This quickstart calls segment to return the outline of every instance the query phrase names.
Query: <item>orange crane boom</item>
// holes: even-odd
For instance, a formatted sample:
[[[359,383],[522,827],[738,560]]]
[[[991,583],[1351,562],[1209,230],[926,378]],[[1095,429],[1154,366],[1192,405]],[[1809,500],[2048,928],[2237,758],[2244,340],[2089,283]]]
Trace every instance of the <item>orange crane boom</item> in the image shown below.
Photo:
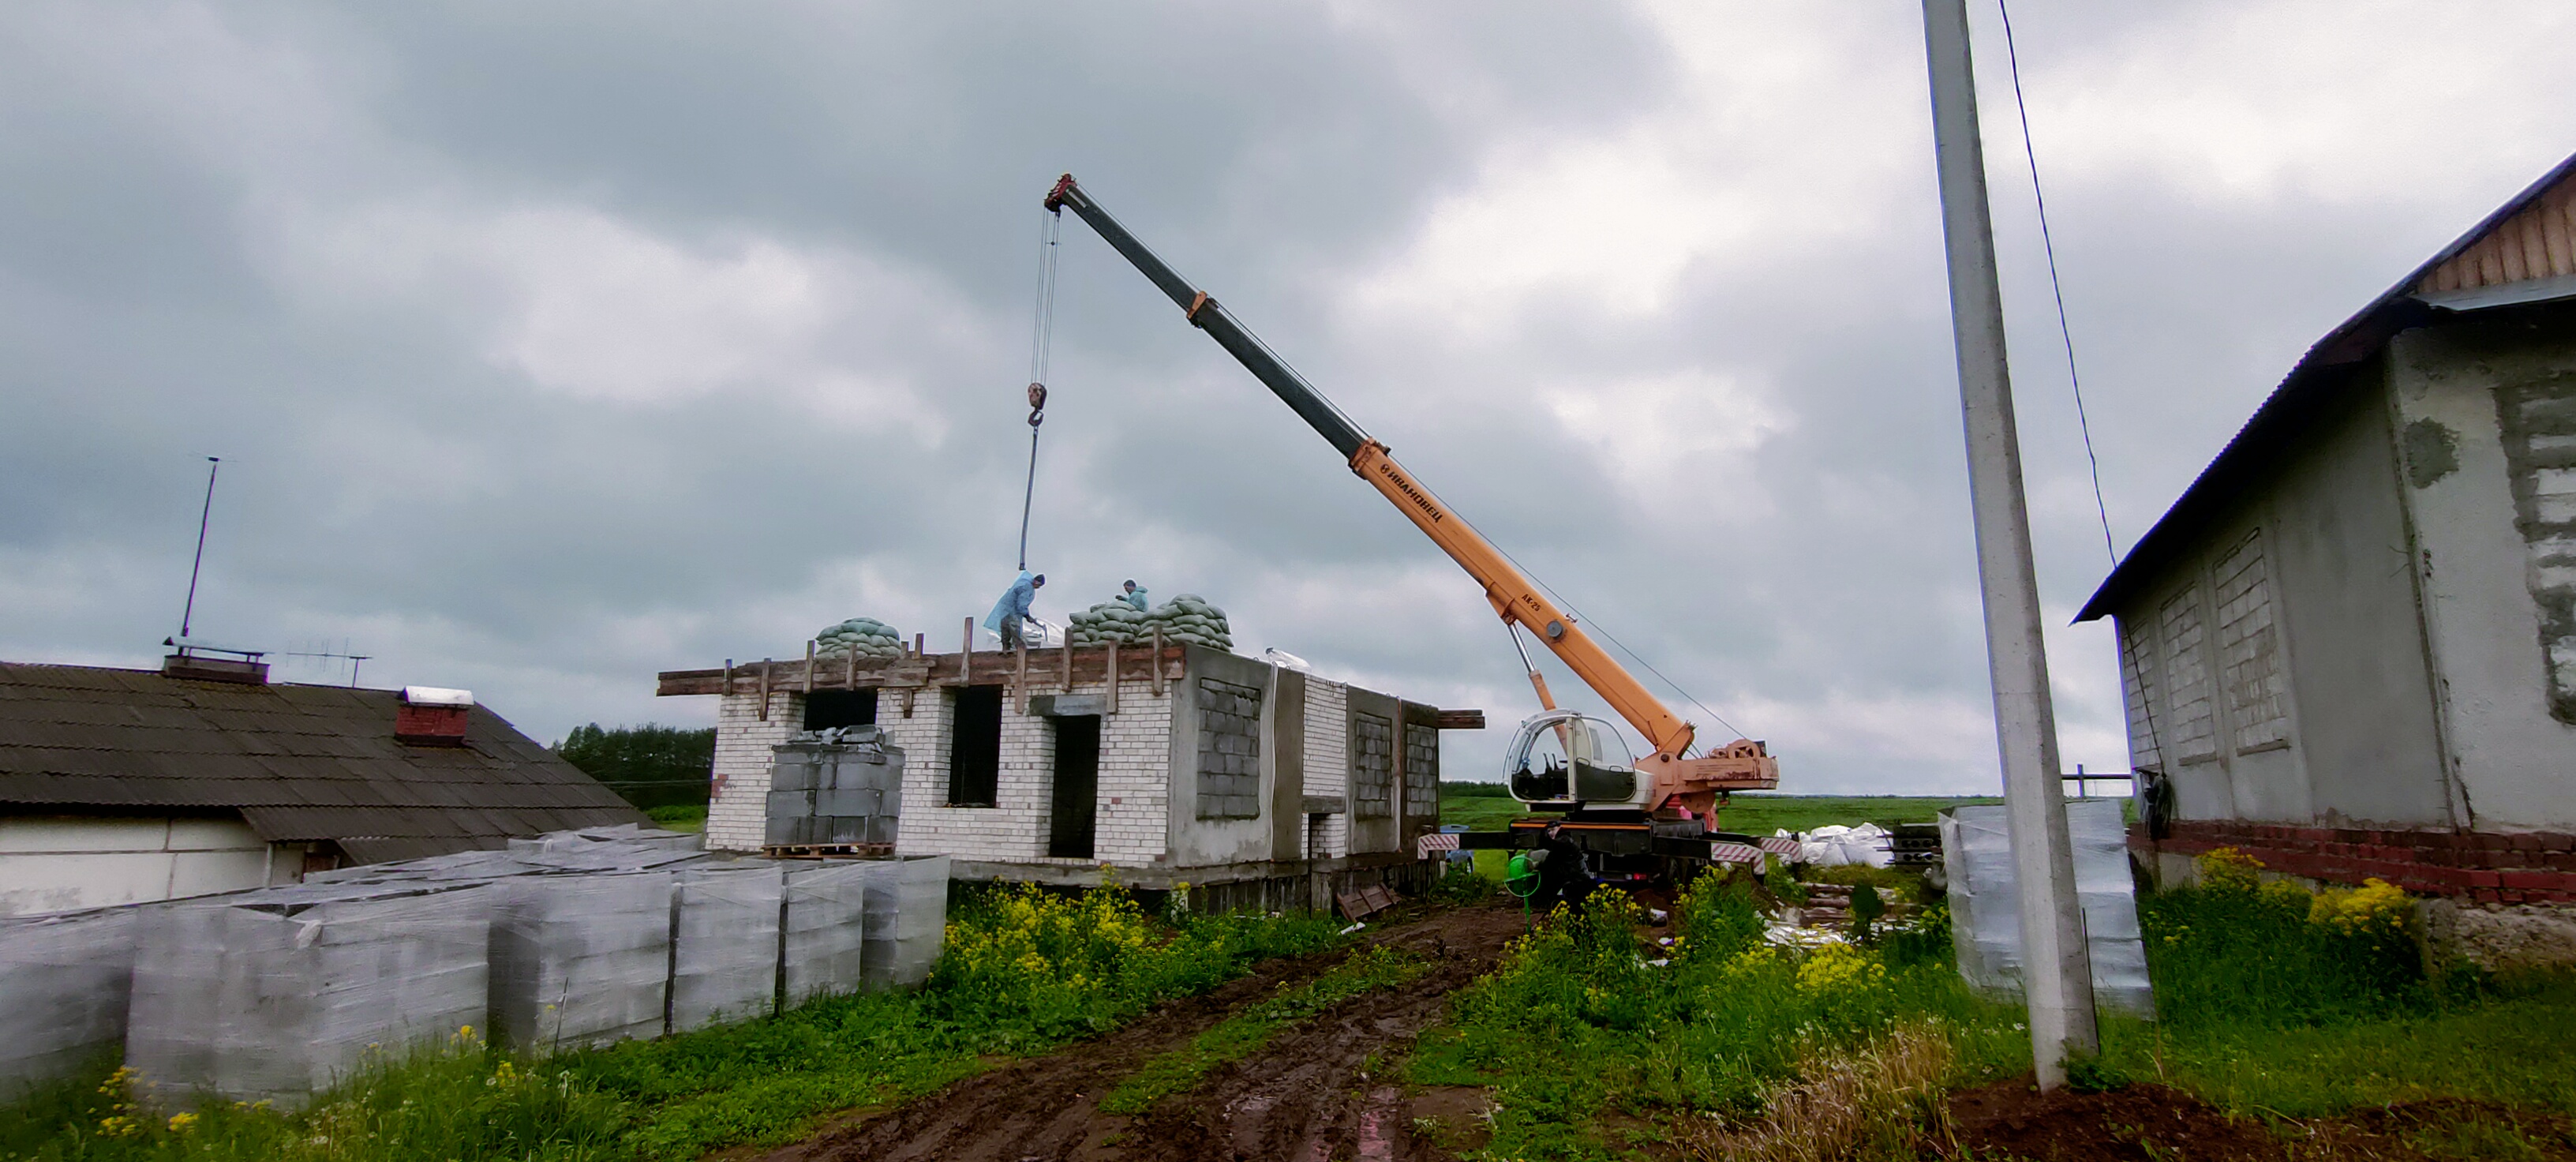
[[[1696,727],[1676,715],[1615,660],[1534,582],[1499,550],[1392,457],[1387,447],[1367,434],[1237,322],[1220,304],[1173,271],[1095,202],[1066,173],[1047,196],[1045,208],[1057,212],[1069,208],[1179,306],[1189,322],[1212,337],[1340,451],[1353,472],[1379,492],[1482,586],[1497,615],[1507,624],[1527,629],[1655,749],[1637,768],[1654,779],[1656,805],[1673,804],[1705,812],[1720,791],[1777,787],[1778,765],[1761,743],[1742,739],[1701,756],[1688,756]],[[1543,678],[1534,668],[1529,675],[1544,707],[1555,708]]]

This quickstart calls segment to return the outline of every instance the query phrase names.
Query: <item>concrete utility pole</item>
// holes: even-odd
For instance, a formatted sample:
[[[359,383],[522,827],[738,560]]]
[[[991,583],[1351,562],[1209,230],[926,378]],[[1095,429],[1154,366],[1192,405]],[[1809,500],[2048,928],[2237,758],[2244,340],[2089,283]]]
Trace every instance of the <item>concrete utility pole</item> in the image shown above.
[[[1999,746],[2018,886],[2024,984],[2038,1085],[2045,1091],[2064,1083],[2066,1056],[2099,1052],[2091,968],[2076,888],[2021,470],[1977,110],[1965,0],[1924,0],[1933,122],[1972,500]]]

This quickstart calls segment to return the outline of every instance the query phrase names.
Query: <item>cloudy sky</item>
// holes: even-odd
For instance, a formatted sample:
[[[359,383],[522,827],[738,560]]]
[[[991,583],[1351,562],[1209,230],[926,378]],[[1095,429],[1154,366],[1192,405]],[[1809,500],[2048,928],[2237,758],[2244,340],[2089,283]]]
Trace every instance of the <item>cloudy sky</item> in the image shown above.
[[[1910,4],[1103,3],[1072,5],[263,5],[21,3],[0,12],[0,659],[151,666],[183,601],[207,455],[225,458],[196,616],[200,635],[270,649],[364,652],[367,684],[462,685],[542,739],[584,722],[708,722],[708,699],[654,699],[654,672],[799,651],[816,628],[864,613],[949,643],[1012,575],[1041,195],[1066,169],[1184,273],[1211,290],[1529,569],[1740,731],[1771,740],[1789,790],[1980,791],[1996,781],[1929,144],[1919,9]],[[2576,14],[2565,2],[2026,4],[2015,29],[2113,529],[2124,548],[2158,515],[2309,343],[2576,146],[2564,60]],[[1032,551],[1054,617],[1135,575],[1160,596],[1195,591],[1231,611],[1238,648],[1285,647],[1330,675],[1512,722],[1532,705],[1507,640],[1470,582],[1094,237],[1068,222]],[[2061,625],[2106,570],[1990,0],[1973,0],[2042,586]],[[2051,640],[2067,762],[2125,768],[2108,632],[2082,626]],[[1449,775],[1482,777],[1504,732],[1450,736]],[[288,659],[281,676],[328,682],[336,663]]]

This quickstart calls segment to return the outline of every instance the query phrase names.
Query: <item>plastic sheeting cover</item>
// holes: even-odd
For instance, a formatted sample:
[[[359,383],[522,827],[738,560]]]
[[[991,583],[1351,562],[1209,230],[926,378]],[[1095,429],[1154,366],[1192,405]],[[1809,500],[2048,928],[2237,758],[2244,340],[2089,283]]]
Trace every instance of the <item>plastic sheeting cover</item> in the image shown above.
[[[237,1100],[270,1099],[289,1106],[358,1067],[371,1051],[393,1052],[482,1023],[486,1009],[490,891],[478,886],[375,886],[331,884],[255,891],[208,902],[170,906],[142,916],[135,955],[126,1060],[152,1086],[173,1100],[195,1090]]]
[[[832,862],[788,870],[785,881],[785,927],[779,945],[783,1003],[791,1007],[823,994],[853,991],[862,985],[864,926],[869,870],[882,864],[866,861]]]
[[[0,922],[0,1038],[0,1101],[18,1095],[31,1086],[69,1076],[97,1060],[119,1054],[124,1040],[134,956],[134,926],[144,913],[137,909],[112,909]]]
[[[945,854],[879,861],[868,864],[864,926],[864,967],[861,983],[869,991],[912,987],[922,984],[940,953],[944,937],[951,858]]]
[[[621,874],[522,877],[495,885],[501,896],[491,929],[491,1019],[497,1033],[510,1046],[543,1051],[656,1036],[664,1031],[670,969],[674,872],[650,871]]]
[[[1943,810],[1939,819],[1958,964],[1970,986],[1991,994],[2019,995],[2022,963],[2016,880],[2003,806],[1971,806]],[[2099,1005],[2152,1020],[2153,998],[2139,928],[2119,800],[2091,800],[2066,803],[2077,884]]]
[[[768,1015],[775,1010],[783,878],[776,864],[759,863],[736,866],[690,868],[680,872],[674,917],[670,991],[670,1030],[678,1033],[716,1023]]]

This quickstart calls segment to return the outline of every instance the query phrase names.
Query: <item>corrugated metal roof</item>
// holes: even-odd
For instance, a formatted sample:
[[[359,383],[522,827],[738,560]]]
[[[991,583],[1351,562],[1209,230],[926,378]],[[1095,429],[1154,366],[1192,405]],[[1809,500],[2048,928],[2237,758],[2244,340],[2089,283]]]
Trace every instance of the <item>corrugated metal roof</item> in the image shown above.
[[[501,846],[509,837],[645,820],[615,794],[480,705],[470,711],[464,747],[418,747],[401,744],[392,735],[399,696],[394,691],[295,685],[251,685],[171,679],[150,671],[0,663],[0,810],[237,809],[255,832],[272,841],[330,840],[361,862]]]
[[[2074,620],[2080,623],[2110,614],[2159,564],[2185,549],[2201,528],[2230,505],[2241,488],[2275,462],[2275,456],[2320,413],[2337,403],[2358,367],[2398,334],[2432,321],[2438,310],[2417,296],[2447,289],[2437,284],[2485,286],[2486,271],[2501,279],[2506,266],[2495,252],[2511,241],[2519,254],[2529,238],[2540,238],[2540,263],[2515,266],[2527,279],[2555,277],[2547,236],[2556,214],[2576,221],[2566,208],[2576,205],[2576,155],[2571,155],[2315,343],[2217,456],[2107,576]]]

